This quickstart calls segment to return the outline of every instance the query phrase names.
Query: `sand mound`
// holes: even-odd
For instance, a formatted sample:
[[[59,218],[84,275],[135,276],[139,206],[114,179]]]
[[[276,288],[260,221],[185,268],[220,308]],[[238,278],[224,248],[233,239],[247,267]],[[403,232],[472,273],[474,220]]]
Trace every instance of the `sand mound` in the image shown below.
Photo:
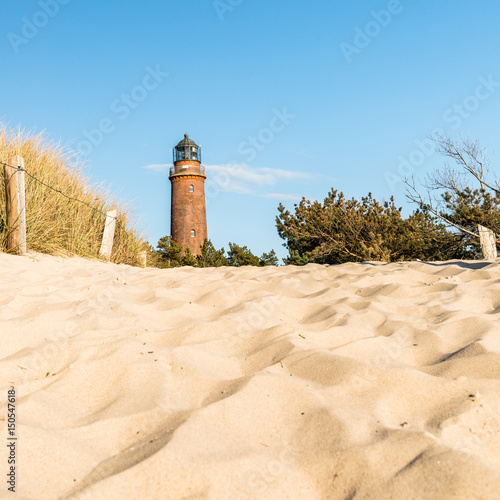
[[[16,388],[17,435],[17,498],[32,499],[352,499],[500,499],[500,274],[498,262],[466,262],[385,264],[375,263],[276,268],[142,269],[83,260],[48,257],[22,258],[0,254],[1,401],[0,428],[5,440],[7,389]],[[4,484],[2,498],[13,498]],[[6,472],[8,458],[0,458]]]

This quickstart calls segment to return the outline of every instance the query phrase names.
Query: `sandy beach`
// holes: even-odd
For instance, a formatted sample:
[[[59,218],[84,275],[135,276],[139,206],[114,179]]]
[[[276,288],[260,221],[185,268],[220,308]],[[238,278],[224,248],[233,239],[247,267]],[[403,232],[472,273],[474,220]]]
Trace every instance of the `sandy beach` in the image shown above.
[[[50,499],[499,499],[500,491],[500,261],[471,262],[319,265],[276,267],[144,269],[81,259],[44,256],[20,257],[0,254],[0,372],[1,388],[0,432],[3,441],[7,436],[7,390],[16,388],[16,496],[2,486],[1,498]],[[7,472],[7,457],[0,456],[3,478]]]

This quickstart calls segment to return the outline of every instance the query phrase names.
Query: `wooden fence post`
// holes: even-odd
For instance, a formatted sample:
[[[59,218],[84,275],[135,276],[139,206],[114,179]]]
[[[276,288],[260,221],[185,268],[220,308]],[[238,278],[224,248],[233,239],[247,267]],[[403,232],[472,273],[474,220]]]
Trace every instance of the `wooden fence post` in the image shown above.
[[[99,254],[104,257],[108,260],[110,260],[112,251],[116,222],[117,212],[118,211],[115,210],[107,212],[105,225],[102,242]]]
[[[481,225],[478,225],[480,240],[481,247],[484,259],[488,260],[497,258],[497,254],[496,241],[495,235],[493,231]]]
[[[140,261],[143,268],[147,267],[147,250],[146,252],[145,250],[140,252]]]
[[[19,230],[20,234],[19,253],[21,255],[26,255],[27,251],[26,244],[26,235],[27,231],[26,212],[25,184],[25,174],[24,170],[25,166],[23,157],[17,156],[18,160],[18,190],[19,210]]]
[[[17,250],[20,255],[26,255],[26,222],[25,199],[24,161],[21,156],[17,155],[10,159],[8,163],[11,166],[4,165],[4,173],[6,197],[6,208],[8,233],[7,240],[7,251]]]

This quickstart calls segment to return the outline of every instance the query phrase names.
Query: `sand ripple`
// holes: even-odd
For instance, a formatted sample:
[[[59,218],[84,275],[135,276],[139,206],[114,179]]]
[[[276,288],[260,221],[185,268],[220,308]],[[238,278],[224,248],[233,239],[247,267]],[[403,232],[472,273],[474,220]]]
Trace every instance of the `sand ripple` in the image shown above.
[[[0,426],[5,437],[5,404],[8,385],[16,386],[19,446],[18,498],[31,499],[325,499],[500,499],[500,279],[498,262],[469,262],[384,264],[376,263],[274,268],[140,269],[91,261],[40,256],[30,259],[0,254],[1,401]]]

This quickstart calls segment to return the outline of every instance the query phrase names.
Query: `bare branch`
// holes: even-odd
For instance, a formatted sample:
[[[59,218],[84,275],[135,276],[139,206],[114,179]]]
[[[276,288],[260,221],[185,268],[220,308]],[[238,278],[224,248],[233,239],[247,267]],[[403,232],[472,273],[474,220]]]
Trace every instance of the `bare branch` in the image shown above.
[[[445,136],[436,135],[432,138],[437,144],[436,150],[441,154],[452,159],[467,172],[470,174],[480,183],[481,189],[487,188],[493,191],[497,194],[500,194],[498,182],[496,182],[496,187],[491,184],[487,179],[489,171],[489,160],[484,149],[480,147],[478,141],[472,142],[468,137],[463,138],[459,141],[454,141]]]
[[[403,183],[406,184],[407,188],[405,195],[411,202],[418,204],[420,208],[428,211],[443,221],[447,224],[457,229],[466,234],[468,234],[476,238],[479,238],[479,234],[477,234],[460,225],[456,224],[452,222],[432,207],[432,203],[426,203],[423,199],[421,195],[416,188],[413,176],[411,182],[407,179],[403,179]],[[496,243],[500,243],[500,239],[496,239]]]

